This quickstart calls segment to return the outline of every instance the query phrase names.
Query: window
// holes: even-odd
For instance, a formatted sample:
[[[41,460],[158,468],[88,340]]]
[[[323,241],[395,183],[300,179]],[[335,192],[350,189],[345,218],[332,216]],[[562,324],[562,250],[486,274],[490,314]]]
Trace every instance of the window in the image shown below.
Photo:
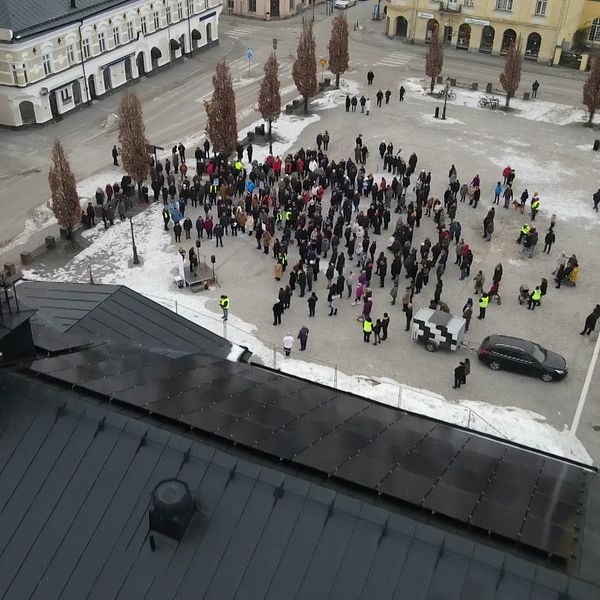
[[[295,4],[294,0],[289,0],[289,10],[293,11],[294,9],[294,2]]]
[[[166,15],[166,19],[168,24],[172,23],[171,7],[167,5],[165,9]]]
[[[75,62],[75,52],[73,43],[66,46],[66,52],[69,65],[73,65]]]
[[[104,32],[100,32],[99,34],[98,32],[98,37],[99,49],[101,53],[105,51],[106,49],[106,41],[105,34]]]
[[[28,82],[28,78],[27,69],[25,64],[22,64],[23,74],[26,85]]]
[[[19,84],[17,68],[15,65],[12,65],[12,70],[13,80],[16,85],[18,85]]]
[[[248,0],[248,11],[251,12],[256,12],[256,0]]]
[[[499,10],[512,10],[513,0],[496,0],[496,9]]]
[[[155,30],[160,28],[160,18],[158,10],[153,13],[154,25]]]
[[[464,6],[468,6],[470,7],[474,6],[474,0],[463,0],[463,2]]]
[[[42,59],[44,71],[44,75],[48,75],[52,73],[52,59],[50,54],[48,53],[47,53],[42,55]]]
[[[181,1],[179,1],[177,5],[177,12],[178,18],[179,20],[183,19],[183,2]]]
[[[143,35],[146,35],[147,33],[147,21],[146,16],[142,16],[141,19],[141,31]]]
[[[600,18],[597,18],[592,21],[592,25],[590,31],[589,37],[589,41],[594,42],[600,42]]]
[[[70,103],[72,101],[72,97],[69,88],[63,88],[60,93],[62,102],[66,104]]]
[[[188,17],[194,14],[194,0],[187,0],[187,11]]]
[[[113,30],[113,37],[114,45],[116,46],[120,45],[120,31],[118,27],[114,27]]]
[[[132,41],[135,37],[135,32],[134,23],[131,21],[127,23],[127,33],[128,41]]]
[[[88,59],[90,56],[90,40],[87,38],[82,40],[83,55],[84,59]]]
[[[546,14],[547,4],[547,0],[536,0],[535,11],[535,15],[545,16]]]

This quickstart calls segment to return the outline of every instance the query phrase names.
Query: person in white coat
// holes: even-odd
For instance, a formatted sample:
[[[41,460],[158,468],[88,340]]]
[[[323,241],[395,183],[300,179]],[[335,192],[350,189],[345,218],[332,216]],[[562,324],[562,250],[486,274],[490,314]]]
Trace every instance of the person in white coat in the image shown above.
[[[371,102],[369,98],[367,98],[365,106],[365,111],[367,116],[369,115],[371,106]]]
[[[289,331],[283,338],[283,346],[286,358],[290,356],[292,348],[293,348],[294,341],[294,337],[292,337]]]

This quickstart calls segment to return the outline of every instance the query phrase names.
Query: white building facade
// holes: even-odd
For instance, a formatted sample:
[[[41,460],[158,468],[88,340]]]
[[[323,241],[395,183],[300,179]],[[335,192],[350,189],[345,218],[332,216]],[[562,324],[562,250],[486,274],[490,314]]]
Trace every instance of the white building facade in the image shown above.
[[[167,66],[203,48],[218,43],[218,22],[222,7],[219,0],[97,0],[95,11],[88,0],[86,9],[77,9],[77,0],[21,0],[30,3],[64,3],[63,17],[30,24],[26,27],[10,29],[11,23],[0,22],[0,125],[16,127],[57,120],[70,111],[104,95],[125,84]],[[16,0],[0,0],[10,3]]]

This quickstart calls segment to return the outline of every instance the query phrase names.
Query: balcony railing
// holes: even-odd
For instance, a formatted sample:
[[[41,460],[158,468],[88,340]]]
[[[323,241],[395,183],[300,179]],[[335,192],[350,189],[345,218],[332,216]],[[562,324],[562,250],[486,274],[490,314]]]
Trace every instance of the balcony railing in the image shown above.
[[[462,4],[457,1],[445,0],[440,0],[440,12],[461,13]]]

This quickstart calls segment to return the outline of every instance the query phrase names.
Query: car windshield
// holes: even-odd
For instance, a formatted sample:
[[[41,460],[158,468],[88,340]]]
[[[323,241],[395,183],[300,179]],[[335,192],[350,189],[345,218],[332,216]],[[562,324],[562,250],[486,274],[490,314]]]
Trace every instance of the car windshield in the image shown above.
[[[544,349],[536,344],[532,343],[530,351],[531,356],[539,363],[543,363],[546,357],[546,353]]]

